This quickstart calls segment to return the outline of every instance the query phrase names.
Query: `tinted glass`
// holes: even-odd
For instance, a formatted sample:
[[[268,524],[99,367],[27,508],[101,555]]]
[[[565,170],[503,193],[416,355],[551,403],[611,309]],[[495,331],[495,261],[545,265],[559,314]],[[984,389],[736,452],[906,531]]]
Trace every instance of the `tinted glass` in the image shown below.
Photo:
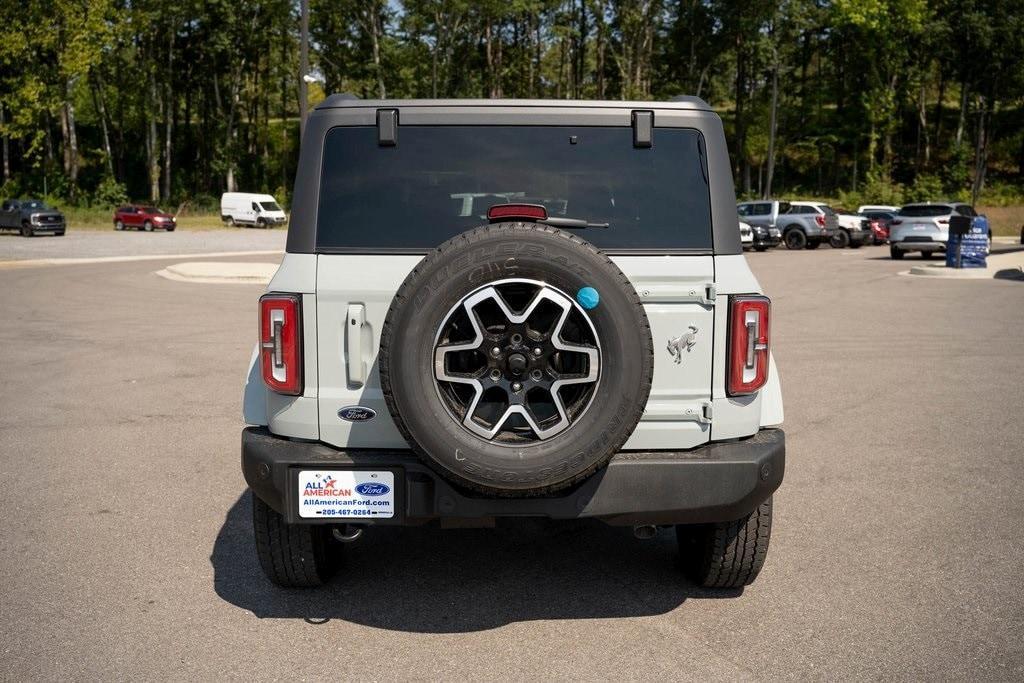
[[[260,206],[267,211],[281,211],[280,206],[275,202],[260,202]]]
[[[955,208],[960,215],[968,217],[974,217],[976,214],[972,207],[968,205],[957,205]]]
[[[751,208],[749,205],[738,205],[737,210],[739,216],[745,216],[752,215]]]
[[[397,146],[379,147],[376,127],[338,127],[326,135],[318,212],[317,247],[330,248],[421,250],[432,248],[454,235],[487,222],[487,210],[496,204],[525,203],[545,205],[549,215],[609,224],[608,228],[588,228],[576,232],[600,248],[617,250],[690,248],[711,249],[712,237],[709,191],[702,165],[697,130],[656,128],[653,148],[634,148],[629,127],[401,126]]]
[[[787,213],[792,214],[803,214],[816,213],[811,207],[804,205],[792,205],[789,209]]]
[[[953,211],[949,205],[909,205],[901,208],[898,215],[910,217],[933,217],[947,215]]]
[[[754,205],[751,215],[767,215],[771,213],[771,205],[767,203],[761,203]]]

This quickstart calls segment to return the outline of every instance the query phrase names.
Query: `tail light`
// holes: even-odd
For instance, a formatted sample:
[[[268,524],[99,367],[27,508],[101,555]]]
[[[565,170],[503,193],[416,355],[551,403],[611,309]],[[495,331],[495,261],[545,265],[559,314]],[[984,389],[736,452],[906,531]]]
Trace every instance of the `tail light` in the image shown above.
[[[826,221],[825,216],[824,216],[820,214],[815,216],[815,220],[817,224],[821,227],[824,227]]]
[[[939,219],[938,222],[940,224],[947,224],[949,223],[949,219],[945,218],[941,219]]]
[[[288,395],[299,395],[303,392],[301,317],[301,303],[299,295],[291,294],[267,294],[260,298],[260,345],[262,377],[266,385],[275,392]]]
[[[765,384],[768,377],[770,326],[770,300],[762,296],[732,296],[730,302],[729,336],[727,392],[729,396],[749,395],[755,392]]]

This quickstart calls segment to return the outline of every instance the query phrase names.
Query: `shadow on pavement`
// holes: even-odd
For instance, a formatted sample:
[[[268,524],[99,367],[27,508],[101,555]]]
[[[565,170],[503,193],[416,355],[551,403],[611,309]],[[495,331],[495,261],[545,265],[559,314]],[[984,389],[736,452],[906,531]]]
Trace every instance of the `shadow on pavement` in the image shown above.
[[[369,529],[358,542],[345,546],[345,560],[339,573],[328,585],[316,590],[286,590],[275,587],[264,577],[254,554],[250,492],[244,492],[230,509],[215,541],[211,556],[215,591],[221,598],[262,618],[301,618],[315,624],[337,619],[378,628],[425,633],[452,633],[491,629],[510,623],[533,620],[654,616],[673,610],[689,598],[737,597],[742,591],[707,591],[687,582],[679,572],[675,536],[667,530],[651,541],[635,540],[629,528],[614,528],[595,521],[554,522],[546,520],[517,520],[496,529],[444,530],[431,526],[415,528],[381,527]]]

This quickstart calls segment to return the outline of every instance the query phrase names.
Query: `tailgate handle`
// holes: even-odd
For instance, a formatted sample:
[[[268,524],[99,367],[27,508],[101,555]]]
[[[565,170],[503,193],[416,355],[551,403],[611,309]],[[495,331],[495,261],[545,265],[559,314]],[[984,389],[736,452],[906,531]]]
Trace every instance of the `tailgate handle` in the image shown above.
[[[358,388],[365,383],[367,375],[367,365],[364,355],[363,330],[366,324],[365,309],[364,304],[349,304],[345,321],[345,359],[348,384]]]

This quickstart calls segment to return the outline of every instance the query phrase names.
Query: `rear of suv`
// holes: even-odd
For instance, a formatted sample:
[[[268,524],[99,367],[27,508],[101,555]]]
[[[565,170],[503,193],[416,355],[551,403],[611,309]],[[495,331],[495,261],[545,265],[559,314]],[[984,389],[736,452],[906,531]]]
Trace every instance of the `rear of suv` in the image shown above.
[[[962,203],[950,202],[948,203],[927,203],[909,204],[902,207],[890,223],[889,236],[891,259],[901,259],[909,252],[919,252],[923,258],[930,258],[932,254],[946,251],[949,235],[949,225],[951,217],[960,216],[969,218],[973,221],[978,215],[972,206]]]
[[[647,537],[674,527],[688,577],[706,587],[737,587],[753,582],[764,564],[771,529],[772,494],[782,482],[785,454],[781,392],[770,350],[770,305],[742,255],[730,165],[720,118],[701,99],[685,98],[669,103],[512,101],[366,101],[336,94],[311,113],[303,138],[286,253],[260,304],[259,340],[245,389],[241,468],[252,491],[256,553],[268,578],[282,586],[316,586],[335,574],[341,547],[375,525],[487,526],[511,517],[595,518]]]

